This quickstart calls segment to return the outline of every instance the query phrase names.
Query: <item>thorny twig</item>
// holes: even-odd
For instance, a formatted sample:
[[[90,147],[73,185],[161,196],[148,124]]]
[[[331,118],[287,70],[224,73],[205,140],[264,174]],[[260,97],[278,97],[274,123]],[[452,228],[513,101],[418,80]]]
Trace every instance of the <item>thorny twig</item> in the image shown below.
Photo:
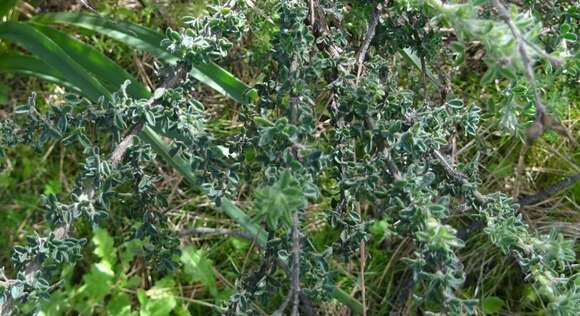
[[[118,144],[111,154],[110,163],[112,168],[114,169],[122,159],[130,146],[134,137],[143,129],[143,123],[138,123],[131,127],[124,139]],[[42,267],[42,260],[37,256],[24,267],[24,275],[26,282],[30,284],[34,283],[37,279]],[[162,85],[162,87],[167,88],[173,87],[183,79],[187,71],[182,64],[176,69],[172,74]],[[15,306],[15,301],[11,295],[7,295],[6,300],[3,304],[0,305],[0,315],[11,315]],[[62,240],[70,233],[71,223],[64,223],[56,228],[53,232],[55,240]],[[95,200],[96,188],[92,186],[84,188],[82,195],[86,200],[90,201]],[[148,101],[152,104],[155,101],[153,97]]]

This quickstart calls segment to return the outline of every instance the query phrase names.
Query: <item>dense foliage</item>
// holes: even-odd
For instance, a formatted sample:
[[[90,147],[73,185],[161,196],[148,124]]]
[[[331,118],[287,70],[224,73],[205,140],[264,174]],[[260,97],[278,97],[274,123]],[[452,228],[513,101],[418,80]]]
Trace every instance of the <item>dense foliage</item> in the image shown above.
[[[3,71],[28,73],[68,88],[67,93],[44,99],[33,93],[0,123],[0,154],[5,170],[20,151],[32,149],[32,156],[60,147],[70,151],[68,172],[72,182],[59,178],[59,189],[45,189],[39,198],[43,219],[40,225],[29,225],[9,255],[11,264],[0,271],[0,310],[3,315],[20,314],[195,315],[205,312],[228,315],[308,315],[345,313],[379,315],[468,315],[502,313],[580,314],[580,281],[574,237],[552,224],[548,232],[536,230],[523,213],[524,206],[539,202],[580,180],[573,154],[569,160],[576,174],[541,195],[522,196],[519,191],[520,171],[516,170],[515,191],[505,192],[484,186],[479,160],[493,156],[483,140],[481,124],[522,147],[521,159],[544,139],[555,140],[574,150],[577,143],[574,130],[567,126],[566,117],[577,114],[578,57],[576,52],[577,8],[564,0],[553,4],[556,14],[529,0],[512,7],[498,0],[480,1],[399,0],[395,1],[271,0],[205,3],[178,22],[166,22],[164,35],[126,21],[109,19],[85,3],[88,13],[48,13],[0,24],[0,36],[13,50],[0,65]],[[89,44],[96,32],[157,57],[156,84],[142,83]],[[54,25],[80,28],[93,35],[72,36]],[[501,269],[495,279],[485,281],[493,269]],[[9,45],[19,46],[33,55],[25,54]]]

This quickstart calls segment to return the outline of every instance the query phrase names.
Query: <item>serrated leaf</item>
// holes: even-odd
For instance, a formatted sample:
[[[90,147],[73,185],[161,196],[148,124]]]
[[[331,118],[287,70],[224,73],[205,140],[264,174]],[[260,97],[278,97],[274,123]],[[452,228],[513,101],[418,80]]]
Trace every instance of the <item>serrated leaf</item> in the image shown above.
[[[177,301],[173,292],[173,288],[175,287],[175,283],[173,279],[167,277],[156,282],[155,286],[145,292],[138,293],[138,297],[141,304],[141,308],[140,315],[159,316],[163,316],[170,315],[171,311],[177,306]]]
[[[191,246],[187,246],[182,251],[180,259],[184,266],[185,273],[190,277],[193,282],[201,282],[213,295],[217,295],[215,275],[213,269],[213,264],[206,256],[203,250],[199,249],[195,249]]]

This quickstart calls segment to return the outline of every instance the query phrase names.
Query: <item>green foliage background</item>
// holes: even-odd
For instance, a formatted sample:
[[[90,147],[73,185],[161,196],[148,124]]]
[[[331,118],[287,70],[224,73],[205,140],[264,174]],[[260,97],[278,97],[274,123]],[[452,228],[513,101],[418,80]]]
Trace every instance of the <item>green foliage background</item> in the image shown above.
[[[63,264],[44,296],[19,306],[19,313],[50,315],[177,315],[220,314],[233,304],[245,305],[250,314],[271,314],[282,304],[290,287],[284,269],[275,269],[275,257],[290,260],[292,215],[301,210],[302,230],[309,240],[304,243],[304,284],[311,285],[309,294],[321,315],[345,315],[362,311],[361,300],[370,315],[387,315],[400,306],[402,314],[420,314],[428,310],[454,315],[453,304],[463,304],[458,314],[572,314],[580,309],[580,282],[577,265],[580,185],[576,185],[535,205],[523,206],[512,218],[507,197],[520,198],[534,193],[567,176],[578,174],[579,153],[565,138],[550,130],[528,148],[525,144],[525,131],[534,119],[534,94],[509,41],[509,32],[485,1],[457,1],[475,5],[465,10],[441,5],[438,1],[393,1],[386,6],[368,53],[368,65],[360,82],[354,83],[355,75],[340,74],[339,62],[351,61],[364,38],[376,1],[321,1],[331,25],[341,26],[325,40],[347,48],[338,60],[322,57],[324,50],[312,44],[307,1],[297,9],[281,5],[279,1],[244,1],[246,22],[236,20],[238,11],[218,11],[220,37],[230,35],[231,45],[212,38],[205,49],[193,51],[184,44],[183,15],[210,19],[217,14],[208,1],[125,1],[107,0],[91,2],[95,10],[112,21],[135,23],[157,31],[172,54],[153,45],[139,50],[94,29],[56,20],[67,18],[39,13],[93,11],[78,1],[35,1],[3,2],[0,9],[5,28],[16,31],[16,41],[1,37],[0,120],[10,118],[35,90],[39,95],[34,106],[42,113],[55,113],[52,105],[69,102],[60,85],[10,71],[17,64],[6,56],[37,56],[55,69],[80,76],[65,78],[81,86],[68,88],[90,99],[101,94],[86,95],[91,79],[59,62],[42,59],[41,49],[17,44],[31,28],[62,31],[108,57],[119,69],[107,68],[101,59],[94,69],[110,76],[102,91],[117,91],[126,78],[142,85],[130,85],[130,94],[145,98],[167,92],[158,88],[165,70],[160,64],[184,60],[198,67],[191,95],[201,102],[187,108],[200,134],[213,135],[207,139],[178,138],[183,153],[194,145],[215,151],[194,153],[217,167],[202,175],[206,187],[191,187],[187,183],[200,181],[182,172],[186,166],[155,159],[143,166],[143,173],[156,173],[155,178],[139,179],[140,196],[127,204],[155,198],[162,215],[151,219],[153,233],[140,228],[148,220],[137,208],[115,203],[99,225],[86,218],[75,224],[74,236],[87,239],[75,264]],[[51,223],[42,204],[50,195],[64,200],[77,183],[87,146],[66,146],[53,136],[38,148],[23,146],[7,148],[0,176],[0,263],[12,277],[18,270],[11,264],[12,246],[24,244],[29,233],[47,231]],[[453,162],[483,194],[506,193],[483,212],[485,221],[495,223],[482,230],[454,196],[463,196],[469,203],[471,188],[450,185],[430,192],[432,174],[409,168],[409,181],[387,190],[375,184],[381,161],[364,161],[372,151],[366,141],[364,117],[369,113],[404,122],[412,108],[423,121],[417,129],[429,136],[425,140],[410,132],[402,152],[414,153],[403,159],[421,159],[428,150],[448,143]],[[573,1],[518,1],[517,25],[540,46],[566,59],[560,68],[538,57],[534,70],[546,107],[577,136],[578,132],[578,8]],[[318,163],[328,163],[310,145],[314,143],[337,157],[351,150],[356,160],[346,165],[349,180],[339,184],[331,168],[317,168]],[[331,121],[329,90],[345,99],[340,117],[354,128],[325,134]],[[123,115],[143,118],[154,127],[166,112],[141,113],[139,102],[118,95],[128,106]],[[254,240],[235,235],[179,233],[193,227],[215,227],[252,232]],[[404,217],[407,190],[430,211],[428,218]],[[548,272],[534,270],[537,259],[559,268],[570,280],[564,285],[543,278]],[[216,176],[237,154],[243,154],[243,179]],[[312,110],[292,114],[292,101],[298,90]],[[381,194],[401,194],[400,205],[372,200]],[[115,143],[123,135],[100,137],[97,129],[86,133],[104,144]],[[352,194],[347,213],[338,212],[345,187]],[[291,150],[299,152],[309,172],[298,171]],[[430,270],[425,253],[438,253],[438,266]],[[536,251],[543,254],[522,265],[521,257]],[[118,186],[122,193],[132,192],[131,180]],[[514,256],[513,244],[530,246]],[[494,21],[492,34],[484,32],[487,21]],[[238,189],[224,185],[227,180],[242,183]],[[397,131],[403,127],[394,123],[381,129]],[[255,135],[256,140],[237,139],[235,135]],[[356,138],[352,148],[338,140]],[[437,272],[449,278],[436,284]],[[410,287],[416,296],[400,297]],[[178,94],[164,98],[183,103]],[[235,139],[229,148],[216,144]],[[240,144],[253,141],[256,146],[247,149]],[[125,27],[120,24],[105,24],[105,28]],[[154,135],[142,137],[156,145]],[[459,265],[464,276],[453,275]],[[439,178],[443,173],[438,166],[433,168]],[[361,241],[365,250],[364,261],[360,255]],[[223,68],[204,63],[213,60]],[[375,106],[384,100],[390,107]],[[546,293],[550,288],[563,293]],[[332,245],[333,254],[324,251]],[[87,115],[82,122],[95,119]]]

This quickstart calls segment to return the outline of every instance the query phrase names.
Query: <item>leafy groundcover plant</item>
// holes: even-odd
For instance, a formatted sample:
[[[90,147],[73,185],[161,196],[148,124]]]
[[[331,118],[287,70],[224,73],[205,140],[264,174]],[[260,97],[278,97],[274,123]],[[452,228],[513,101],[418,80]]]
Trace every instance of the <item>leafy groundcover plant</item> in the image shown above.
[[[519,267],[519,277],[530,285],[544,314],[575,315],[580,314],[580,286],[573,242],[558,234],[538,235],[524,223],[516,201],[503,193],[480,193],[476,158],[466,163],[455,162],[451,140],[476,138],[482,109],[465,101],[428,67],[442,49],[444,32],[452,32],[457,53],[473,40],[485,46],[488,68],[482,82],[524,80],[533,96],[533,120],[525,140],[530,144],[552,128],[575,143],[573,134],[545,106],[534,68],[536,62],[562,67],[566,60],[548,53],[534,41],[540,24],[497,0],[450,3],[435,0],[365,1],[229,1],[226,5],[212,7],[204,17],[186,17],[180,30],[169,29],[153,53],[168,64],[160,71],[161,85],[150,95],[130,80],[113,89],[77,70],[75,60],[65,60],[80,96],[68,95],[58,102],[41,108],[34,95],[0,126],[1,153],[10,146],[25,145],[41,151],[52,141],[80,149],[85,157],[69,195],[46,194],[42,200],[49,231],[30,232],[23,244],[14,248],[11,273],[0,272],[0,308],[3,315],[36,313],[40,315],[78,314],[141,315],[197,314],[202,310],[229,315],[300,315],[333,314],[324,308],[336,299],[356,314],[468,315],[494,309],[494,300],[481,301],[467,281],[459,252],[473,231],[483,231],[492,245]],[[188,193],[196,197],[196,212],[217,211],[236,222],[238,229],[196,224],[176,232],[168,223],[168,192],[160,187],[159,163],[181,175],[190,186]],[[217,272],[203,250],[190,246],[182,247],[179,240],[208,233],[251,243],[252,267],[237,267],[237,279],[228,292],[218,291]],[[379,294],[366,285],[370,276],[365,273],[369,243],[374,243],[391,257],[386,260],[389,288]],[[255,79],[252,90],[217,65],[234,64],[233,56],[242,56]],[[231,99],[221,113],[209,112],[199,100],[206,92],[199,83],[206,84]],[[97,260],[88,267],[81,281],[73,272],[91,235]],[[210,300],[176,294],[176,282],[190,282],[208,289]],[[32,23],[57,23],[87,25],[90,17],[81,20],[58,14],[42,16]],[[128,227],[118,237],[105,230],[112,217]],[[356,280],[349,280],[339,268],[345,262],[358,269]],[[130,271],[135,264],[146,266],[150,277],[142,279]],[[394,63],[409,63],[408,73],[397,73]],[[3,25],[0,31],[21,32],[14,24]],[[352,296],[342,289],[347,286],[355,289]],[[41,32],[52,33],[45,25]]]

